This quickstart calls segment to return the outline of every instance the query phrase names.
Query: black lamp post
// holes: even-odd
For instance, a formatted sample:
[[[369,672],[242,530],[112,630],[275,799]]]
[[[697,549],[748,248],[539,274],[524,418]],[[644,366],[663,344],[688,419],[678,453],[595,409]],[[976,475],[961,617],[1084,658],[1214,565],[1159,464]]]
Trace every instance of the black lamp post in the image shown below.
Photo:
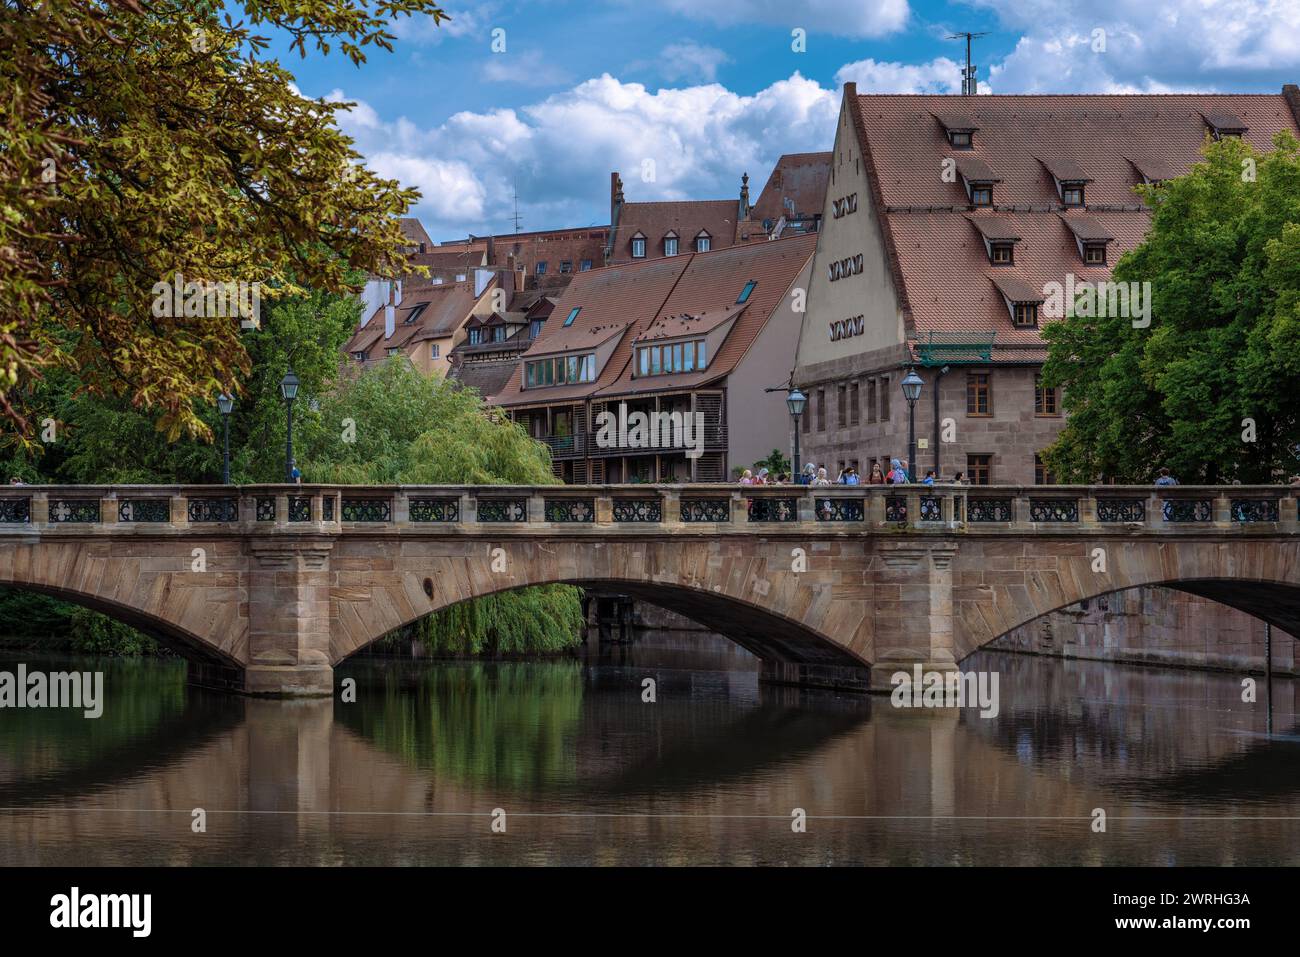
[[[294,401],[297,396],[300,381],[291,369],[282,380],[280,385],[282,396],[286,404],[287,416],[286,474],[286,482],[293,483],[293,453],[292,438],[293,416],[292,410]]]
[[[915,406],[921,394],[923,381],[917,374],[914,369],[910,369],[907,375],[902,381],[901,386],[909,408],[909,432],[907,473],[910,481],[916,481],[914,471],[916,467],[915,446]]]
[[[222,392],[217,399],[218,409],[223,421],[224,448],[223,453],[223,484],[230,484],[230,458],[229,439],[230,417],[233,410],[234,401],[232,397]]]
[[[807,398],[798,388],[792,388],[788,394],[786,402],[788,409],[793,421],[794,434],[793,457],[793,480],[798,483],[800,475],[801,464],[800,459],[800,419],[805,409]]]

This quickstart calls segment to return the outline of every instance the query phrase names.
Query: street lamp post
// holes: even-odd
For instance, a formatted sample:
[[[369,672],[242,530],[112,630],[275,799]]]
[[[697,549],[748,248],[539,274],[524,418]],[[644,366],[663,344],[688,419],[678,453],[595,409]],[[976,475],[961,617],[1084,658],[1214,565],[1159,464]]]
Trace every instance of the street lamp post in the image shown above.
[[[286,404],[287,416],[286,471],[286,482],[292,483],[294,465],[292,439],[293,418],[292,407],[298,392],[300,381],[290,368],[280,384],[282,396]]]
[[[218,409],[223,421],[223,471],[222,484],[230,484],[230,452],[229,439],[230,417],[233,410],[234,401],[232,397],[222,392],[217,399]]]
[[[788,394],[786,403],[793,422],[794,433],[792,477],[796,484],[799,480],[801,466],[800,457],[800,418],[804,411],[806,403],[806,396],[797,388],[792,388]]]
[[[910,481],[916,482],[915,470],[916,466],[915,433],[915,406],[921,394],[923,382],[914,369],[910,369],[907,375],[902,381],[901,386],[909,408],[909,426],[908,459],[907,473]]]

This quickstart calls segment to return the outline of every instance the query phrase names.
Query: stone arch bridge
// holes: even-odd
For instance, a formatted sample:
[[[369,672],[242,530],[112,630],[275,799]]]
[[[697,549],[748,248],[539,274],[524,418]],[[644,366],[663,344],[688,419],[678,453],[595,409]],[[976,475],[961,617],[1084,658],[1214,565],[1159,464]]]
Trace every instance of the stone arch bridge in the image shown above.
[[[835,487],[633,486],[516,487],[192,486],[9,487],[0,491],[0,584],[34,589],[94,608],[185,645],[199,673],[251,694],[329,694],[335,665],[393,629],[459,601],[524,586],[556,582],[607,587],[680,611],[756,653],[769,680],[862,689],[888,689],[889,674],[916,664],[945,671],[981,646],[1048,612],[1119,589],[1162,584],[1223,602],[1300,634],[1300,538],[1296,489],[1276,487]]]

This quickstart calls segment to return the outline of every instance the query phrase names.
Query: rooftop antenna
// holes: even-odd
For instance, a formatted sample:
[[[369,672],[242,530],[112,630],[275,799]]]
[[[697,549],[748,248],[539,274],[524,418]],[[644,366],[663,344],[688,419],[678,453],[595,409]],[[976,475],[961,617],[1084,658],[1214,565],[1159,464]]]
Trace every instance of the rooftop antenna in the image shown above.
[[[972,61],[972,40],[989,34],[986,32],[961,32],[948,36],[947,39],[966,39],[966,64],[962,74],[962,95],[973,96],[977,94],[976,68]]]
[[[512,190],[513,188],[514,212],[513,216],[514,226],[514,231],[517,235],[521,230],[520,220],[518,208],[517,177],[513,182]]]

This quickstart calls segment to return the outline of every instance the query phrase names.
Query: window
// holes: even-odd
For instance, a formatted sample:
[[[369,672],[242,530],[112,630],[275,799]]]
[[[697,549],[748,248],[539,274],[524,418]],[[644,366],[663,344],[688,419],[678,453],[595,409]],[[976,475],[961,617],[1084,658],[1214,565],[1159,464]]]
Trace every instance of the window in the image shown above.
[[[1012,243],[991,243],[991,262],[996,265],[1013,265],[1013,254],[1014,247]]]
[[[746,284],[736,301],[737,304],[743,304],[747,302],[756,286],[756,281],[750,279]]]
[[[637,375],[641,376],[679,373],[694,371],[705,367],[706,340],[692,340],[694,341],[638,347],[636,365]]]
[[[1063,203],[1068,206],[1080,206],[1084,205],[1084,187],[1080,184],[1062,184],[1062,195]]]
[[[420,303],[413,308],[404,321],[404,324],[413,324],[423,312],[426,309],[427,303]]]
[[[559,271],[562,274],[568,274],[572,273],[572,261],[565,260],[560,262]]]
[[[866,418],[867,422],[875,422],[877,419],[877,384],[875,379],[870,379],[867,383],[867,411]]]
[[[880,416],[879,421],[884,422],[890,422],[890,376],[882,376],[880,382]]]
[[[583,259],[580,263],[580,271],[584,272],[591,270],[592,266],[592,259]]]
[[[972,186],[971,191],[971,204],[977,206],[992,206],[992,190],[990,186]]]
[[[531,388],[582,382],[590,382],[595,380],[595,358],[594,353],[541,359],[526,363],[525,376],[526,387]]]
[[[849,386],[849,407],[850,425],[858,425],[860,409],[859,406],[859,385],[856,380]]]
[[[991,394],[990,373],[967,373],[967,416],[986,416],[991,415]]]
[[[538,319],[530,320],[529,329],[529,339],[536,339],[542,331],[544,320]]]
[[[468,335],[468,340],[470,345],[477,345],[483,343],[483,330],[480,328],[474,328],[469,330]]]
[[[1056,387],[1043,387],[1041,374],[1035,376],[1035,415],[1042,416],[1055,416],[1059,414],[1058,399],[1058,391]]]
[[[848,414],[847,409],[847,386],[841,383],[837,390],[837,416],[836,423],[838,427],[845,427],[848,423],[847,418]]]
[[[352,353],[353,357],[356,361],[363,362],[366,360],[367,356],[366,352],[362,351],[356,351]]]
[[[491,342],[503,342],[507,337],[507,329],[503,326],[497,326],[492,328],[491,333]]]
[[[810,405],[801,417],[801,431],[805,434],[809,434],[811,431],[812,417],[812,410]]]
[[[1084,243],[1084,260],[1086,264],[1093,265],[1105,265],[1107,261],[1106,248],[1106,244],[1099,242]]]
[[[963,131],[953,130],[948,133],[951,146],[955,149],[972,149],[972,133],[969,131]]]
[[[678,252],[678,240],[676,236],[672,236],[664,238],[664,256],[676,256]]]
[[[1036,326],[1038,321],[1038,305],[1035,303],[1014,303],[1013,322],[1015,326],[1022,327],[1029,327]]]
[[[574,307],[564,321],[563,326],[568,328],[573,323],[580,311],[581,307]]]
[[[547,261],[537,261],[535,268],[536,275],[544,275],[547,270]]]
[[[430,357],[437,360],[440,356],[440,345],[437,343],[431,343],[430,352]]]
[[[637,237],[632,239],[631,244],[631,254],[633,258],[644,258],[646,254],[646,241],[644,237]]]
[[[398,355],[400,351],[398,347],[388,347],[386,350],[386,356],[391,357]]]
[[[989,485],[991,481],[991,454],[967,454],[967,478],[972,485]]]
[[[817,431],[825,431],[826,426],[825,389],[818,389],[816,392],[816,403]]]
[[[710,250],[711,246],[711,239],[708,234],[702,233],[695,238],[695,246],[696,252],[706,252]]]
[[[1035,485],[1052,485],[1056,484],[1055,477],[1043,462],[1039,454],[1035,454]]]

